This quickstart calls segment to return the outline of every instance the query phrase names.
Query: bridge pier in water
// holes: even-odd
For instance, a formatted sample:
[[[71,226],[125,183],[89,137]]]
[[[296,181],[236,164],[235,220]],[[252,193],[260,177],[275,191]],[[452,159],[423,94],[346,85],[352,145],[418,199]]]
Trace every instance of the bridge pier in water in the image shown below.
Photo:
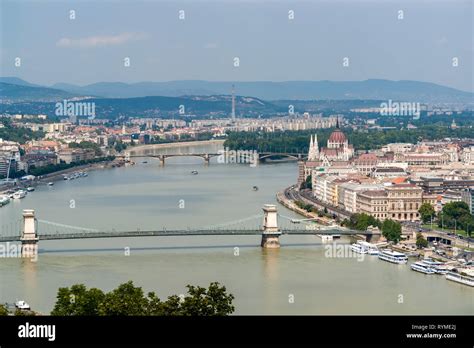
[[[23,212],[23,228],[21,238],[20,238],[22,246],[21,247],[21,256],[25,258],[36,258],[38,251],[38,243],[39,239],[36,232],[35,211],[31,209],[24,209]]]
[[[277,218],[277,209],[275,205],[271,204],[265,204],[263,208],[264,214],[263,226],[261,244],[261,248],[273,249],[280,248],[280,244],[279,239],[281,232],[278,227]]]
[[[159,155],[159,158],[161,166],[164,166],[165,164],[165,156],[163,155]]]

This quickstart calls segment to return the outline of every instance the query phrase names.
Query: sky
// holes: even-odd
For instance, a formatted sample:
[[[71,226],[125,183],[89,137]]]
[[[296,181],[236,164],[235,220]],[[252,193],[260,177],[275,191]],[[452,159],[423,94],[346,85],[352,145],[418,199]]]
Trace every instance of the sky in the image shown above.
[[[431,82],[467,91],[474,91],[473,51],[474,13],[472,0],[356,0],[272,1],[268,0],[172,1],[155,0],[87,1],[62,0],[48,1],[0,0],[0,76],[16,76],[36,84],[49,85],[60,82],[82,85],[104,81],[113,82],[167,81],[174,80],[251,81],[327,80],[348,81],[372,79],[411,80]]]

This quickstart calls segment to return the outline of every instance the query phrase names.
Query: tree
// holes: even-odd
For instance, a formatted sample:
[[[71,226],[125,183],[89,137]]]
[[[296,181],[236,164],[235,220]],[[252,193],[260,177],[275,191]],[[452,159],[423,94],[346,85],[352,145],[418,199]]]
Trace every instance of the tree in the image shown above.
[[[366,231],[369,226],[380,227],[381,225],[380,221],[372,216],[364,213],[355,213],[357,214],[352,214],[350,218],[347,222],[347,226],[350,228],[357,229],[355,230]]]
[[[429,223],[434,215],[435,215],[435,211],[432,205],[428,203],[423,203],[419,209],[419,212],[423,223]]]
[[[450,202],[445,205],[439,215],[438,220],[438,227],[444,227],[462,229],[466,231],[472,231],[472,228],[474,228],[474,216],[470,213],[469,206],[464,202]]]
[[[220,287],[218,282],[212,282],[207,290],[203,287],[187,285],[189,296],[185,297],[180,306],[181,311],[181,315],[192,316],[224,316],[233,312],[235,309],[232,303],[234,296],[231,294],[227,295],[225,286]]]
[[[416,240],[416,246],[420,249],[422,248],[426,248],[428,245],[428,241],[425,239],[421,233],[417,233]]]
[[[6,306],[1,304],[0,305],[0,316],[6,316],[10,313],[9,312]]]
[[[36,316],[36,313],[30,310],[15,309],[14,314],[16,316]]]
[[[148,298],[144,296],[144,293],[141,287],[135,287],[132,281],[122,284],[116,289],[106,294],[103,300],[99,305],[99,315],[107,315],[124,316],[129,315],[134,316],[145,315],[147,312],[148,302]]]
[[[301,185],[300,189],[312,189],[312,177],[310,174]]]
[[[83,284],[77,284],[67,288],[59,288],[56,303],[51,315],[66,316],[87,316],[98,315],[99,304],[103,302],[105,295],[100,289],[92,288],[88,290]]]
[[[393,220],[389,219],[388,219],[383,222],[382,227],[382,235],[389,241],[397,242],[400,240],[401,236],[401,224]]]
[[[61,315],[66,316],[79,315],[130,316],[156,315],[163,316],[202,316],[227,315],[233,313],[235,309],[232,303],[234,298],[233,294],[228,294],[225,287],[216,282],[210,284],[208,289],[196,286],[187,285],[189,295],[180,297],[172,294],[166,301],[161,301],[155,293],[151,292],[145,295],[141,287],[135,287],[131,280],[108,293],[104,293],[100,290],[93,288],[88,290],[83,284],[77,284],[67,288],[58,289],[57,301],[51,315]]]

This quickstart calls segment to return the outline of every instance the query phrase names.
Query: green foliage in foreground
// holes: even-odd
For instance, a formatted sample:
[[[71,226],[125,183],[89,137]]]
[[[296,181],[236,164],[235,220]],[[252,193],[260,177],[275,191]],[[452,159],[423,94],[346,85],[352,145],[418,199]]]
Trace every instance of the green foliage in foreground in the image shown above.
[[[8,311],[7,307],[4,305],[0,304],[0,316],[7,316],[9,312]]]
[[[82,284],[77,284],[70,287],[60,288],[57,295],[57,300],[51,315],[60,316],[184,316],[224,316],[233,313],[235,309],[232,303],[234,298],[233,294],[228,294],[225,287],[216,282],[211,283],[207,289],[197,286],[187,285],[188,294],[184,296],[171,295],[166,301],[161,301],[153,291],[145,295],[141,287],[135,287],[132,280],[107,293],[97,288],[88,289]]]

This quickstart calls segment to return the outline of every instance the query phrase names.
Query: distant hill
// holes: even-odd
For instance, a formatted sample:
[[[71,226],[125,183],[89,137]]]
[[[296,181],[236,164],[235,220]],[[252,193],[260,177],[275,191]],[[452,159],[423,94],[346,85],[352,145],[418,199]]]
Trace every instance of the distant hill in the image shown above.
[[[33,87],[26,85],[22,85],[0,82],[0,96],[3,103],[12,103],[30,101],[28,102],[41,101],[56,101],[71,98],[77,96],[67,91],[44,87]]]
[[[251,82],[235,82],[236,94],[240,96],[249,96],[264,103],[262,100],[272,101],[272,109],[276,104],[280,108],[289,101],[311,101],[386,101],[390,99],[394,101],[403,101],[436,104],[450,103],[474,105],[474,93],[467,92],[427,82],[378,80],[373,79],[364,81],[298,81],[276,82],[261,81]],[[221,102],[231,94],[232,82],[218,82],[194,80],[184,81],[124,83],[118,82],[101,82],[84,86],[78,86],[71,84],[59,83],[49,87],[35,85],[15,77],[0,78],[0,96],[3,102],[10,103],[32,101],[55,101],[74,97],[78,98],[91,97],[111,99],[116,98],[170,97],[201,96],[201,101],[206,101],[204,97],[212,97],[219,96]],[[258,107],[254,112],[259,112],[262,107]],[[243,103],[244,110],[247,103]]]
[[[13,84],[22,86],[37,87],[42,87],[39,85],[33,84],[26,81],[22,79],[15,77],[0,77],[0,82],[3,83]]]
[[[340,100],[386,100],[390,99],[394,100],[427,103],[472,103],[474,99],[474,93],[466,92],[432,83],[413,81],[396,81],[371,79],[363,81],[297,81],[275,82],[262,81],[250,82],[235,82],[236,93],[240,95],[249,95],[266,100],[319,100],[323,99]],[[230,94],[232,82],[217,82],[194,80],[184,81],[126,83],[112,82],[104,82],[83,86],[78,86],[67,84],[57,84],[52,87],[75,93],[115,98],[154,96],[158,95],[175,97],[186,95],[215,95]]]
[[[228,117],[231,112],[231,96],[225,95],[216,95],[212,96],[194,96],[172,97],[155,96],[132,98],[90,98],[86,102],[95,102],[96,118],[103,118],[114,119],[122,116],[127,117],[160,117],[164,118],[173,117],[183,117],[190,116],[199,118],[220,117]],[[236,96],[236,108],[239,114],[256,117],[263,114],[274,114],[278,112],[287,112],[287,106],[281,107],[275,105],[257,98]],[[23,103],[0,104],[0,113],[41,113],[49,115],[54,115],[55,109],[55,102],[21,102]],[[181,108],[184,113],[179,113]]]
[[[177,97],[187,95],[203,95],[230,94],[230,89],[231,83],[226,83],[227,88],[224,86],[217,88],[206,87],[206,81],[173,81],[171,82],[142,82],[131,84],[116,82],[101,82],[84,86],[78,86],[69,84],[59,83],[52,86],[52,87],[75,93],[91,94],[108,98],[127,98],[151,96],[162,96]]]

